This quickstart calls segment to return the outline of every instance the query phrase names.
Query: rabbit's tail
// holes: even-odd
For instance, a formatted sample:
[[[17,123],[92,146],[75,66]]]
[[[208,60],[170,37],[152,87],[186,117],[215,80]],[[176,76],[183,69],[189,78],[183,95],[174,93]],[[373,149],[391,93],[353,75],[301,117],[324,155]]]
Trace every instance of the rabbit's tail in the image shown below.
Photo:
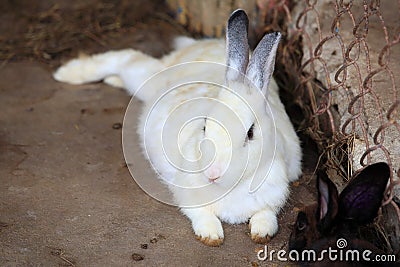
[[[81,84],[99,81],[103,80],[106,83],[116,87],[120,87],[124,88],[137,97],[142,100],[148,99],[152,94],[152,92],[137,92],[141,84],[148,78],[154,74],[162,70],[164,66],[159,60],[132,49],[128,49],[117,51],[110,51],[102,54],[98,54],[91,56],[82,56],[68,62],[59,68],[52,76],[58,81],[74,84]]]

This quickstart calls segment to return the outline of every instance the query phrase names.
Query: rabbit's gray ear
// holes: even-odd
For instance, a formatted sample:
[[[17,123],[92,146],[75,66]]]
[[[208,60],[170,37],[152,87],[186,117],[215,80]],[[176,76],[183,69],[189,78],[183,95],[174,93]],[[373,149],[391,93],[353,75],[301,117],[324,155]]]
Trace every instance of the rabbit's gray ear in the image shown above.
[[[379,162],[368,166],[364,169],[352,179],[340,195],[339,204],[340,219],[345,220],[351,220],[356,222],[359,224],[366,224],[372,222],[376,216],[382,202],[387,184],[390,177],[390,169],[387,163],[383,162]]]
[[[267,93],[268,86],[274,70],[275,62],[275,58],[281,35],[279,32],[273,32],[275,33],[266,34],[259,43],[256,48],[250,60],[250,62],[247,68],[246,77],[258,88],[265,94]]]
[[[249,23],[247,15],[243,10],[239,9],[232,13],[227,23],[226,36],[227,61],[226,80],[227,84],[230,81],[243,79],[249,59],[248,31],[248,27]]]
[[[339,208],[338,200],[339,198],[337,189],[333,182],[327,176],[325,171],[320,170],[317,175],[318,202],[318,207],[316,215],[317,223],[318,230],[322,233],[329,232],[335,223]]]

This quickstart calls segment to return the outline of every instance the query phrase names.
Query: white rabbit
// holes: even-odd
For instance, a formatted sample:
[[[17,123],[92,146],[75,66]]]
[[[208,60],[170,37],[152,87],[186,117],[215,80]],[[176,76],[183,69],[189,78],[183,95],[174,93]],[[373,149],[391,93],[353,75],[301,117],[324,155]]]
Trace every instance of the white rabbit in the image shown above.
[[[132,94],[144,102],[144,109],[140,119],[138,131],[146,157],[152,163],[160,178],[167,183],[181,211],[190,219],[196,236],[207,245],[218,246],[223,242],[224,235],[221,220],[233,224],[247,222],[250,218],[251,238],[257,242],[266,242],[278,232],[277,214],[287,200],[289,182],[296,180],[301,172],[301,152],[299,140],[279,98],[277,85],[272,77],[280,33],[266,34],[256,48],[250,60],[247,35],[248,19],[244,10],[234,11],[228,21],[226,40],[212,39],[197,41],[183,37],[176,38],[176,50],[160,59],[156,59],[135,50],[114,51],[70,61],[54,73],[54,78],[59,81],[78,84],[101,80],[112,85],[125,88]],[[206,81],[211,83],[189,83],[193,75],[200,81]],[[174,67],[163,74],[164,69],[185,62],[195,62]]]

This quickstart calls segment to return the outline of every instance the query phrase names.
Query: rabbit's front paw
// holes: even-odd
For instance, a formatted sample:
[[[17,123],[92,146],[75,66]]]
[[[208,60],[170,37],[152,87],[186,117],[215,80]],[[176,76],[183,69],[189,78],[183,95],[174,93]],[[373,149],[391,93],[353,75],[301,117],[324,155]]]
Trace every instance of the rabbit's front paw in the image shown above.
[[[223,229],[220,221],[216,216],[212,215],[211,217],[211,215],[204,218],[203,217],[200,221],[193,223],[193,228],[197,239],[209,246],[218,246],[222,244],[224,238]]]
[[[255,214],[251,217],[249,226],[251,231],[251,237],[254,242],[264,244],[269,242],[272,236],[276,234],[278,230],[278,224],[276,216],[272,211],[267,210],[263,210]]]

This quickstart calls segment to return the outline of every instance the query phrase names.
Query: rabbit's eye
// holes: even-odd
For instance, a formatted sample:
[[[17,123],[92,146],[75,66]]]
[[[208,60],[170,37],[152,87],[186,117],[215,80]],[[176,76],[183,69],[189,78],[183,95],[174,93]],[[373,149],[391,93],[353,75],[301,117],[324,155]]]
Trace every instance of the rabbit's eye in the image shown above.
[[[306,214],[304,212],[300,212],[298,215],[296,222],[296,227],[298,231],[302,231],[305,230],[308,225],[308,222]]]
[[[249,129],[247,133],[247,138],[248,140],[252,140],[254,135],[254,122]]]
[[[305,222],[297,222],[296,226],[299,231],[303,231],[305,229],[307,225]]]

